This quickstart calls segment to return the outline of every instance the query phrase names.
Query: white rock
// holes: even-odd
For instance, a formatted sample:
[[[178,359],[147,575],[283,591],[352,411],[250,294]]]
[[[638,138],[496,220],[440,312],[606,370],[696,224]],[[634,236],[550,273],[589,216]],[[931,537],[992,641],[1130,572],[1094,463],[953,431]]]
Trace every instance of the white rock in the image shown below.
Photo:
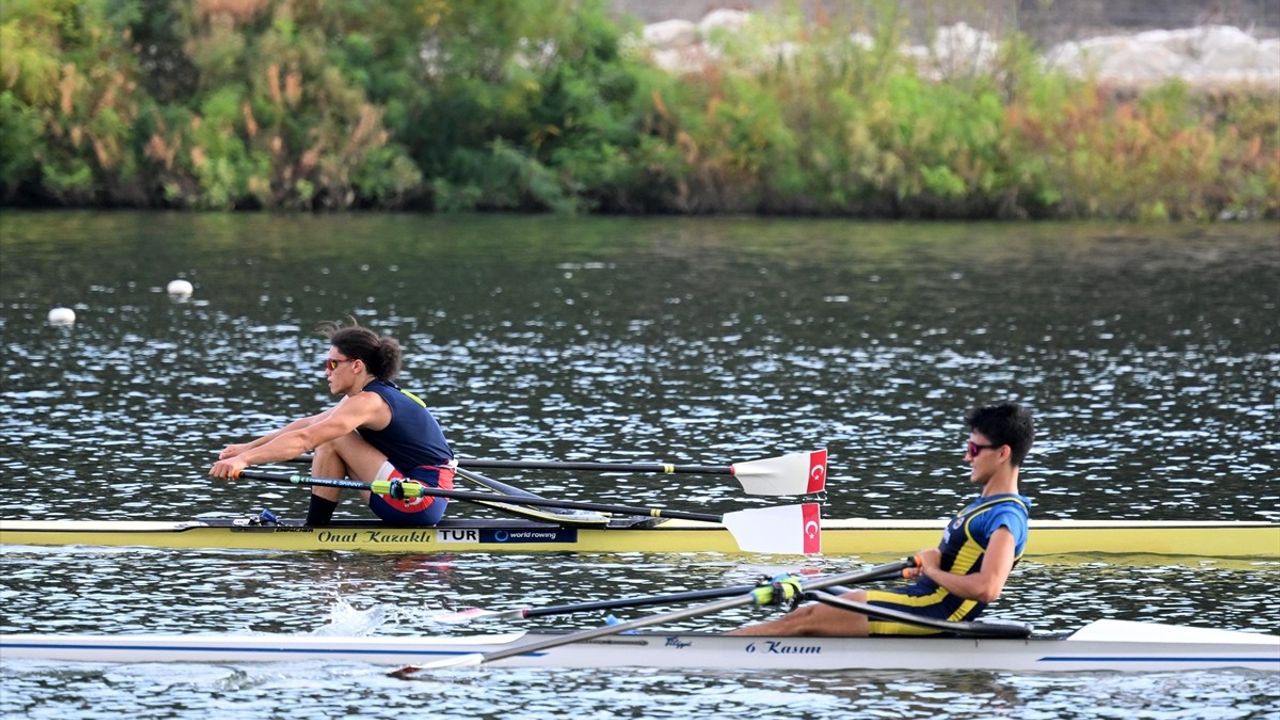
[[[771,46],[766,56],[780,63],[789,63],[798,55],[802,52],[803,47],[796,43],[791,41],[785,41]]]
[[[1265,67],[1268,61],[1260,44],[1252,38],[1245,36],[1242,40],[1235,42],[1217,42],[1205,45],[1197,63],[1203,70],[1214,71],[1256,69]]]
[[[167,293],[172,296],[181,297],[189,297],[193,292],[193,286],[189,281],[181,279],[176,279],[169,282],[166,288]]]
[[[998,43],[990,34],[974,29],[964,23],[940,28],[932,44],[932,53],[939,67],[946,71],[965,70],[969,71],[983,70],[991,66],[997,57]]]
[[[696,25],[690,21],[681,19],[672,19],[645,26],[642,35],[644,42],[655,49],[677,49],[691,46],[699,41],[699,34]]]
[[[1112,52],[1097,66],[1099,79],[1115,81],[1136,82],[1158,82],[1178,75],[1184,70],[1187,63],[1185,58],[1159,45],[1145,44],[1133,42],[1120,49]]]
[[[1055,46],[1046,53],[1045,60],[1050,67],[1055,67],[1074,74],[1081,75],[1095,72],[1107,57],[1113,53],[1130,47],[1134,40],[1121,36],[1102,36],[1081,41],[1066,42]]]
[[[1198,34],[1196,28],[1187,28],[1172,30],[1153,30],[1141,32],[1131,36],[1132,40],[1138,43],[1159,45],[1175,53],[1189,57],[1193,55],[1195,46],[1198,41]]]
[[[717,9],[706,14],[698,24],[697,28],[705,38],[714,30],[721,29],[728,31],[736,31],[746,26],[750,20],[750,13],[745,11],[729,9]]]
[[[700,44],[685,48],[664,50],[654,50],[651,55],[652,61],[656,66],[674,75],[683,75],[705,71],[708,66],[721,59],[721,53],[713,47],[704,44]]]
[[[858,31],[850,33],[849,40],[855,46],[868,51],[875,48],[875,38],[869,34]]]
[[[1197,34],[1193,35],[1192,50],[1193,55],[1202,57],[1207,54],[1226,48],[1256,48],[1257,41],[1238,27],[1217,25],[1194,29]]]
[[[74,324],[76,320],[76,314],[71,308],[63,307],[57,307],[50,310],[48,314],[48,323],[55,326],[69,326]]]

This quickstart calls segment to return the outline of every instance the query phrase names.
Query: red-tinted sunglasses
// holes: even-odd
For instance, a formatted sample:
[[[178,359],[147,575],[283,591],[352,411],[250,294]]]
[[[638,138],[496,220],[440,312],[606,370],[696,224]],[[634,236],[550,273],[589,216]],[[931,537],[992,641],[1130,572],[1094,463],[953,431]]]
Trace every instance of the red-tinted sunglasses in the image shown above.
[[[997,449],[1003,446],[1002,444],[992,444],[980,445],[969,440],[966,445],[966,454],[971,457],[976,457],[982,450],[989,449]]]
[[[330,372],[336,371],[339,365],[343,363],[353,362],[357,359],[338,359],[326,358],[324,367]]]

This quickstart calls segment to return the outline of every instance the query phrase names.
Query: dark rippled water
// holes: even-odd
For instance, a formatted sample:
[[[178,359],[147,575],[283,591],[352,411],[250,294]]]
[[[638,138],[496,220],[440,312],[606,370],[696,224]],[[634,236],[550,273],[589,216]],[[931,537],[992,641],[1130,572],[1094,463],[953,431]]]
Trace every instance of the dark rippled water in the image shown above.
[[[270,508],[291,516],[303,512],[306,494],[203,477],[217,449],[326,406],[316,323],[349,315],[402,339],[409,360],[401,383],[428,398],[461,455],[727,462],[822,446],[833,454],[828,516],[935,517],[952,513],[968,493],[960,455],[962,410],[977,402],[1012,396],[1035,409],[1041,432],[1024,474],[1038,517],[1280,519],[1279,226],[917,225],[803,221],[374,216],[307,217],[6,213],[0,217],[0,479],[0,517],[173,518]],[[368,666],[48,666],[2,663],[0,713],[13,717],[278,715],[398,717],[438,706],[455,716],[726,717],[780,709],[797,716],[1279,717],[1276,679],[1241,673],[1033,676],[982,673],[864,674],[457,671],[420,683],[392,682]],[[3,548],[0,596],[4,631],[170,632],[237,631],[462,632],[423,621],[422,609],[555,602],[747,582],[767,568],[760,558],[712,556],[404,556]],[[1139,565],[1105,559],[1073,565],[1021,564],[997,614],[1057,630],[1101,616],[1280,632],[1276,562]],[[583,478],[532,473],[501,478],[563,497],[735,508],[764,504],[737,496],[736,486],[686,476]],[[77,310],[74,328],[50,328],[45,313],[57,304]],[[196,285],[192,299],[173,302],[162,289],[177,276]],[[746,612],[687,622],[686,627],[726,627],[753,617]],[[857,558],[827,558],[824,567],[843,567]],[[599,616],[564,621],[586,627]]]

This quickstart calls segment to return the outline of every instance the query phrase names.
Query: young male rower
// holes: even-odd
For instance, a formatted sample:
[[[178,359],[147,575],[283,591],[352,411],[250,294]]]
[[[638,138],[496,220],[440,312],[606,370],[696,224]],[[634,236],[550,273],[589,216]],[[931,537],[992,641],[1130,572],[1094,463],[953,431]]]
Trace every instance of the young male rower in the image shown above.
[[[314,452],[311,470],[312,477],[338,479],[349,477],[366,483],[406,478],[446,490],[453,488],[454,455],[439,425],[422,400],[391,382],[401,368],[401,348],[395,340],[355,324],[345,327],[338,323],[327,323],[321,327],[331,343],[323,366],[331,394],[343,396],[335,406],[318,414],[293,421],[284,427],[245,444],[232,444],[223,449],[208,474],[218,478],[236,478],[249,465],[289,460],[304,452]],[[430,526],[440,522],[448,499],[431,496],[400,499],[365,492],[370,509],[381,519],[400,525]],[[306,522],[310,526],[328,525],[339,498],[340,488],[313,486]]]
[[[964,458],[971,467],[970,480],[981,488],[979,495],[947,524],[939,546],[919,552],[921,567],[910,572],[915,582],[903,588],[891,590],[857,590],[841,595],[846,599],[936,619],[952,621],[971,621],[1001,594],[1013,566],[1021,556],[1028,536],[1028,499],[1018,493],[1019,468],[1032,443],[1034,432],[1030,412],[1016,403],[1006,402],[970,410],[965,419],[969,433]],[[730,634],[786,636],[811,635],[825,636],[928,635],[939,631],[905,623],[870,619],[866,615],[815,603],[800,607],[776,620],[741,628]]]

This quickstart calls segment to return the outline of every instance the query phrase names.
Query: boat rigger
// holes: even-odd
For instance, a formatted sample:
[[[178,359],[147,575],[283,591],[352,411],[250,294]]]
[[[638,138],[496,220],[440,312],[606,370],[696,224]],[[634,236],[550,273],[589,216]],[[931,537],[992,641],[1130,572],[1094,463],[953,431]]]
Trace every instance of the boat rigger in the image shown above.
[[[701,552],[742,553],[733,536],[717,522],[616,518],[601,527],[501,519],[447,519],[435,528],[399,528],[372,521],[337,522],[326,528],[309,528],[294,520],[265,525],[242,518],[213,518],[186,521],[0,520],[0,545],[33,545],[138,546],[173,548],[216,548],[297,551],[328,550],[413,553],[458,552]],[[1250,521],[1032,520],[1026,557],[1090,554],[1154,555],[1211,558],[1280,559],[1280,522]],[[826,519],[821,522],[823,555],[903,555],[937,544],[941,520]]]

